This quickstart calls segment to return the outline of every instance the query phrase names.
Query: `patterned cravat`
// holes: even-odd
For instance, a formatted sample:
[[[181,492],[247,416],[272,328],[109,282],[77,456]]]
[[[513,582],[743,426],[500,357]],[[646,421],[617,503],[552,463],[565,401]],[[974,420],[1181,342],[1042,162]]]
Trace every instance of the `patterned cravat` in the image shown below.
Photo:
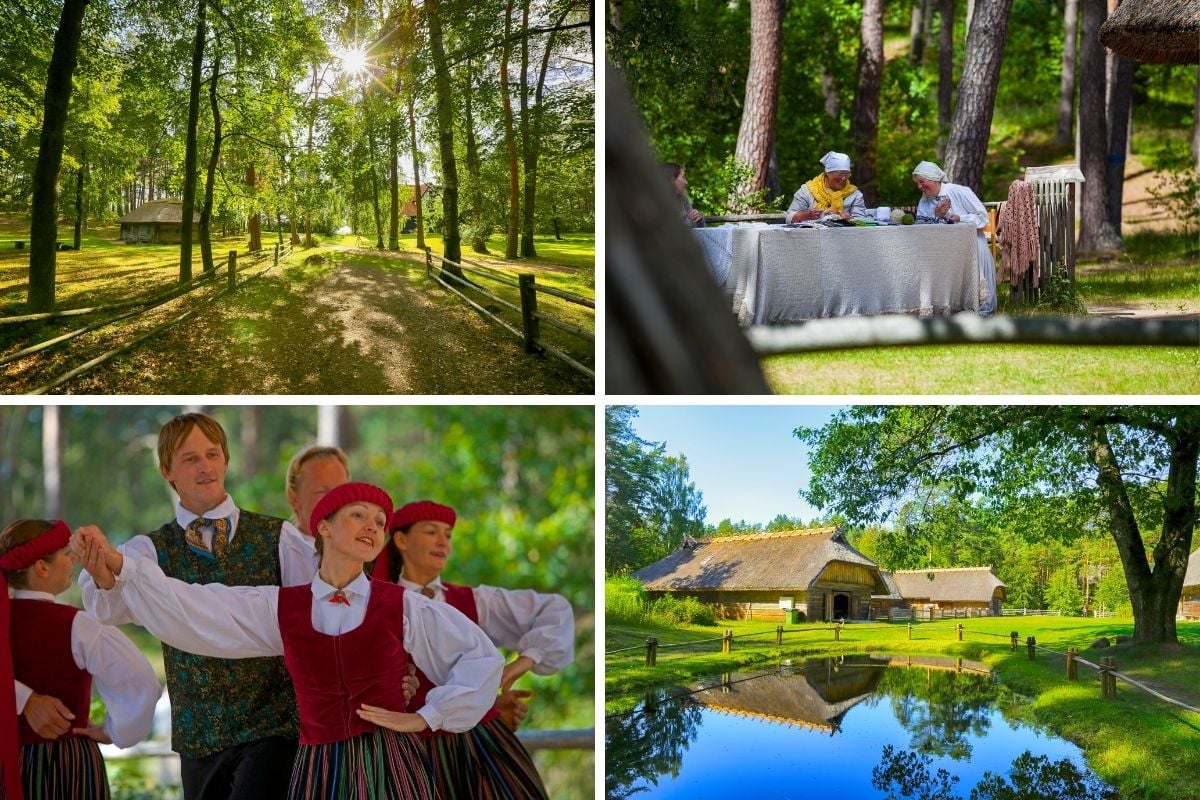
[[[187,543],[197,549],[212,553],[219,558],[224,554],[228,543],[229,520],[224,518],[216,519],[210,519],[199,517],[190,523],[185,533]],[[213,527],[212,548],[207,547],[204,543],[202,531],[205,527]]]

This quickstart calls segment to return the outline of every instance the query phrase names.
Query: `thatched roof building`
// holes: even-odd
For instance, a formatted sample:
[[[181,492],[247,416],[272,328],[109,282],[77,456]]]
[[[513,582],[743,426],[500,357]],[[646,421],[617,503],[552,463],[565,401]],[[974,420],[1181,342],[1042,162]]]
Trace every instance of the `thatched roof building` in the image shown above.
[[[131,243],[139,242],[156,243],[176,243],[181,240],[182,222],[182,200],[168,200],[149,201],[119,218],[120,228],[120,238]],[[193,212],[193,234],[198,235],[199,212]]]
[[[797,608],[810,620],[865,619],[869,614],[870,593],[888,590],[875,563],[847,544],[841,527],[822,527],[799,530],[699,539],[694,546],[686,547],[634,573],[649,594],[662,593],[691,596],[718,607],[719,613],[737,618],[783,619],[785,610]]]
[[[999,614],[1000,606],[1006,595],[1006,586],[994,574],[990,567],[974,567],[915,570],[899,570],[890,574],[896,591],[908,606],[917,609],[934,607],[942,609],[986,609],[992,614]]]
[[[1099,35],[1100,42],[1115,53],[1135,61],[1168,64],[1200,64],[1200,0],[1124,0],[1121,4],[1102,26]]]
[[[1185,575],[1179,610],[1179,615],[1187,619],[1200,619],[1200,548],[1189,556],[1188,568]]]

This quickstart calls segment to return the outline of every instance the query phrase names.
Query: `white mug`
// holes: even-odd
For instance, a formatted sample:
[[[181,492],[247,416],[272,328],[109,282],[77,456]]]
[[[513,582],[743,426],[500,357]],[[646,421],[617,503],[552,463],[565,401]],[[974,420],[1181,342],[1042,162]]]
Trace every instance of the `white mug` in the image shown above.
[[[890,221],[891,213],[891,207],[878,207],[876,210],[875,217],[877,221],[884,222]]]

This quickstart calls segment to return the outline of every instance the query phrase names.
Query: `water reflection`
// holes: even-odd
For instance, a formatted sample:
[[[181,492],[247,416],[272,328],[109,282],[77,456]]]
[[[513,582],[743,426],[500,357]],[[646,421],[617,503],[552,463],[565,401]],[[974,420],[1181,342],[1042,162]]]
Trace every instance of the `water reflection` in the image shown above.
[[[649,696],[633,713],[611,716],[606,725],[606,788],[608,797],[702,798],[748,795],[778,798],[811,797],[815,791],[845,798],[1012,800],[1079,800],[1116,797],[1085,768],[1077,747],[1003,716],[1017,702],[982,665],[959,659],[919,657],[849,656],[754,674],[728,674]]]

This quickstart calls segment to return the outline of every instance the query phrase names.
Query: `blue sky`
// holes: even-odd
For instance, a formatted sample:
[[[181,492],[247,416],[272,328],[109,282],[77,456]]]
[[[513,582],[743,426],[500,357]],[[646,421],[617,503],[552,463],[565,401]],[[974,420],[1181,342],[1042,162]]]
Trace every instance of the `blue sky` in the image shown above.
[[[707,512],[706,522],[714,525],[725,518],[765,524],[780,513],[809,520],[821,513],[800,498],[797,490],[808,485],[807,447],[791,434],[796,427],[821,427],[839,409],[829,406],[677,406],[641,405],[633,426],[642,439],[665,443],[668,455],[686,454],[692,480],[702,493]]]

